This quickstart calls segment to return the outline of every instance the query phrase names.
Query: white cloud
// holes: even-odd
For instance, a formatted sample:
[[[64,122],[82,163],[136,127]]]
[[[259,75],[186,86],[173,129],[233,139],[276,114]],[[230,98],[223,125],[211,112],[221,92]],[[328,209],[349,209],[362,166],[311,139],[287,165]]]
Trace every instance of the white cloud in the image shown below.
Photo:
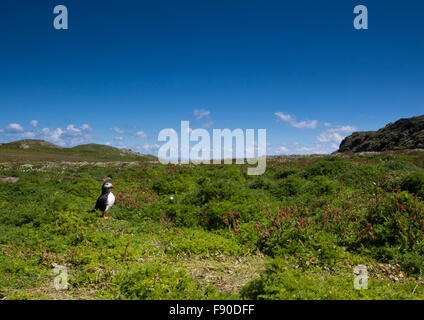
[[[341,142],[346,136],[348,134],[358,129],[354,126],[344,125],[334,125],[330,123],[323,123],[327,128],[326,130],[320,133],[317,137],[317,141],[313,145],[307,146],[300,146],[295,150],[303,154],[327,154],[337,150]]]
[[[202,125],[204,127],[209,128],[214,126],[214,121],[211,120],[207,122]]]
[[[61,137],[64,132],[61,128],[57,128],[54,130],[52,130],[48,128],[43,128],[40,133],[40,138],[43,138],[41,139],[52,141],[61,145],[65,145],[66,143],[63,141],[62,141]]]
[[[0,128],[0,133],[5,132],[3,131],[5,130]]]
[[[197,120],[200,120],[204,118],[208,121],[204,123],[203,122],[202,126],[208,128],[212,127],[214,126],[214,122],[211,116],[211,112],[207,110],[201,109],[195,109],[194,111],[194,115]]]
[[[327,130],[330,132],[339,132],[350,133],[358,129],[354,126],[337,126],[335,127]]]
[[[83,124],[81,127],[81,128],[83,131],[87,131],[91,132],[93,130],[91,126],[87,124]]]
[[[8,132],[15,133],[23,132],[24,131],[23,127],[19,124],[15,123],[10,123],[6,128],[7,133]]]
[[[29,124],[33,127],[37,127],[38,125],[38,121],[36,120],[32,120],[32,122],[31,120]]]
[[[69,125],[68,125],[65,132],[70,136],[77,136],[81,133],[81,129],[80,129],[76,127],[74,126],[76,125],[71,124]]]
[[[295,120],[291,115],[282,113],[283,112],[277,112],[274,114],[282,120],[282,121],[291,122],[295,121]]]
[[[304,152],[309,153],[307,152],[312,152],[316,150],[316,147],[309,147],[303,146],[305,147],[300,147],[296,149],[297,151]]]
[[[336,150],[338,146],[334,144],[327,145],[329,144],[314,143],[316,144],[309,146],[303,146],[296,149],[296,151],[300,153],[301,154],[328,154]]]
[[[210,111],[209,111],[202,109],[195,109],[194,111],[194,115],[198,121],[199,120],[200,120],[205,117],[209,118],[210,116]]]
[[[147,138],[147,134],[143,131],[139,131],[135,133],[135,136],[141,138]]]
[[[345,135],[358,129],[354,126],[352,126],[344,125],[346,126],[330,124],[327,127],[324,122],[324,125],[328,128],[322,132],[316,137],[316,141],[311,144],[307,145],[303,145],[297,142],[293,142],[293,151],[298,154],[328,154],[333,152],[337,150],[341,141],[345,138]]]
[[[318,141],[323,142],[333,142],[340,143],[343,139],[344,137],[339,134],[340,133],[334,132],[324,131],[326,132],[323,132],[317,137]]]
[[[288,148],[284,146],[281,146],[275,150],[279,153],[285,153],[289,152],[289,149]]]
[[[122,141],[125,139],[123,137],[120,136],[113,138],[118,141]]]
[[[118,134],[124,134],[125,132],[117,127],[110,128],[111,131],[113,131]]]
[[[64,131],[62,128],[51,129],[49,128],[44,128],[39,131],[34,133],[34,137],[45,140],[50,141],[57,144],[61,146],[71,146],[90,142],[92,139],[91,133],[93,129],[90,125],[84,124],[80,127],[75,126],[74,124],[69,124]]]
[[[345,135],[340,134],[343,133],[348,134],[358,129],[354,126],[344,125],[346,126],[337,125],[337,126],[330,128],[323,132],[317,137],[318,141],[322,142],[322,143],[326,142],[330,142],[340,144],[340,143],[345,137]]]
[[[145,144],[143,147],[144,150],[151,152],[156,150],[159,149],[160,145],[156,144],[148,145],[150,144]]]
[[[22,135],[22,137],[30,139],[35,138],[36,134],[35,132],[31,131],[26,131],[28,132],[24,132]]]
[[[304,121],[293,123],[291,125],[296,128],[310,128],[312,129],[317,127],[317,120],[313,120],[311,121]]]
[[[115,143],[115,147],[122,148],[127,148],[126,144],[122,141],[118,141],[116,145]]]
[[[317,127],[318,123],[318,120],[304,121],[297,122],[295,117],[288,114],[285,114],[281,112],[276,112],[275,115],[280,119],[278,120],[286,122],[291,126],[297,128],[306,128],[313,129]]]

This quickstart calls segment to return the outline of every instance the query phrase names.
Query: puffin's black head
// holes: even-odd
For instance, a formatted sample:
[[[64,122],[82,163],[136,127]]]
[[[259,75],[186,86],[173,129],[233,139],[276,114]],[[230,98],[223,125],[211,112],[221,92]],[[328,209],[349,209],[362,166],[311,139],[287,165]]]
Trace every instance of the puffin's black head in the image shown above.
[[[109,182],[105,182],[102,187],[102,193],[109,193],[111,188],[114,188],[113,184],[112,184]]]

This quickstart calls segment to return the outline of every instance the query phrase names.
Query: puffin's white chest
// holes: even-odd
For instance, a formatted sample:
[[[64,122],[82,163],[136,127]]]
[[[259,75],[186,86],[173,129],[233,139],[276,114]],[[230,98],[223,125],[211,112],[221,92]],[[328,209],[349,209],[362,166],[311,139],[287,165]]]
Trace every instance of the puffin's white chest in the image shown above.
[[[115,201],[115,197],[113,193],[111,191],[108,195],[106,207],[106,211],[108,211],[113,205]]]

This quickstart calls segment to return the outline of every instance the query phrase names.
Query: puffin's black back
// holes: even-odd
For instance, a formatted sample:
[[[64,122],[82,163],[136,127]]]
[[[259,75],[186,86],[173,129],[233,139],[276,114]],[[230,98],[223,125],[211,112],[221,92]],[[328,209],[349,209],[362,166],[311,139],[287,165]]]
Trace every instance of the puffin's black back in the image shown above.
[[[105,193],[101,193],[103,194],[98,198],[96,203],[95,210],[99,210],[103,212],[106,210],[107,205],[107,201],[109,192]]]
[[[102,212],[106,211],[108,196],[110,192],[110,188],[106,187],[107,182],[105,182],[102,187],[102,193],[100,197],[98,198],[96,203],[95,210],[99,210]]]

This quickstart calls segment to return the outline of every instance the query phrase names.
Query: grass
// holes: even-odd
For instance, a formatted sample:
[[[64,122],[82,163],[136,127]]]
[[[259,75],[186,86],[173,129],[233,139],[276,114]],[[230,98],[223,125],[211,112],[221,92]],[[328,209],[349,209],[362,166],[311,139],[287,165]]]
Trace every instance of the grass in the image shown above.
[[[275,157],[269,159],[266,172],[261,176],[248,176],[246,166],[232,165],[161,165],[146,159],[138,161],[120,161],[84,159],[62,161],[61,155],[47,161],[26,158],[0,162],[0,299],[424,299],[424,243],[424,152],[395,152],[390,153],[331,156]],[[93,207],[105,177],[112,177],[117,201],[111,212],[112,220],[104,220],[89,211]],[[359,264],[367,265],[369,275],[369,289],[355,290],[353,268]],[[69,276],[69,290],[55,290],[53,264],[66,266]],[[20,178],[15,182],[1,182],[8,177]]]

